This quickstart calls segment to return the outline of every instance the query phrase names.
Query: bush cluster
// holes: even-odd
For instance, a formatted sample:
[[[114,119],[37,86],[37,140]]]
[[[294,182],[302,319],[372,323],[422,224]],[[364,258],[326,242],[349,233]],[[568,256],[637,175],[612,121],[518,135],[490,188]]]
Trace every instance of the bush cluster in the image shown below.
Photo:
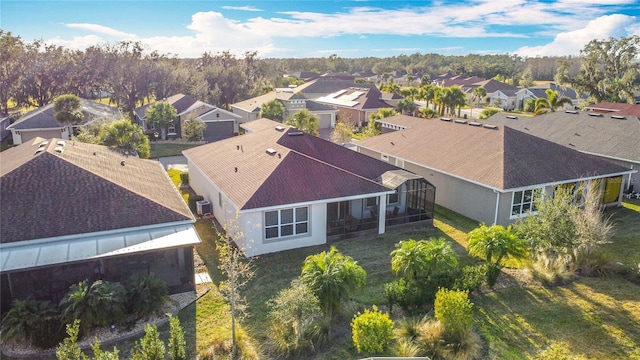
[[[57,307],[49,301],[38,301],[32,298],[24,300],[18,299],[14,300],[11,308],[5,315],[0,326],[3,341],[12,340],[26,342],[40,348],[49,348],[56,345],[64,338],[65,330],[65,324],[71,324],[78,319],[80,323],[79,334],[86,334],[94,327],[112,324],[127,327],[134,325],[139,318],[156,313],[162,309],[167,296],[167,287],[164,281],[152,275],[133,275],[123,283],[98,280],[91,283],[87,280],[72,285]]]

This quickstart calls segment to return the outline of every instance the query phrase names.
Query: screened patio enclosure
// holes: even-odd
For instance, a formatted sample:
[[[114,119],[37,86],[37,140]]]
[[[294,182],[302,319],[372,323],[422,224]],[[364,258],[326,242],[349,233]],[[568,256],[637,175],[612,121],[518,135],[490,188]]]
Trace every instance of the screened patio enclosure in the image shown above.
[[[372,197],[336,202],[327,204],[327,235],[339,237],[363,231],[373,232],[391,226],[422,222],[431,225],[433,218],[435,203],[435,187],[421,176],[402,170],[394,170],[386,172],[377,180],[387,188],[395,190],[394,194],[386,195],[386,198]],[[383,228],[380,223],[384,222]]]

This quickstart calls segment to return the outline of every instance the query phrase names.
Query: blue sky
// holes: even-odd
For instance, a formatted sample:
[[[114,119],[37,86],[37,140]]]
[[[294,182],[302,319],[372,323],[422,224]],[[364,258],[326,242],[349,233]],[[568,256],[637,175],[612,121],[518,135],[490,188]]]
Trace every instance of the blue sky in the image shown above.
[[[417,53],[436,53],[445,55],[492,54],[510,53],[528,57],[566,55],[577,55],[589,40],[640,34],[640,0],[571,0],[551,1],[547,0],[373,1],[364,0],[348,1],[311,0],[285,1],[270,0],[252,1],[217,0],[203,1],[92,1],[58,1],[0,0],[0,28],[29,41],[37,39],[73,49],[83,49],[91,45],[128,40],[141,41],[151,50],[183,57],[198,57],[206,51],[214,54],[226,50],[240,56],[246,51],[257,50],[260,57],[326,57],[332,54],[347,58],[372,56],[383,57]]]

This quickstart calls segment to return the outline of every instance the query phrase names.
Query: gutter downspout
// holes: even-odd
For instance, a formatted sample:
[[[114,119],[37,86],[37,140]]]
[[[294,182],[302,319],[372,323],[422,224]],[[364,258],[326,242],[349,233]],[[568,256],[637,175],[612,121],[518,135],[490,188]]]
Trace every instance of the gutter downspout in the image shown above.
[[[494,223],[492,224],[497,225],[498,217],[499,203],[500,197],[500,193],[494,189],[494,193],[496,193],[496,202],[495,206]]]

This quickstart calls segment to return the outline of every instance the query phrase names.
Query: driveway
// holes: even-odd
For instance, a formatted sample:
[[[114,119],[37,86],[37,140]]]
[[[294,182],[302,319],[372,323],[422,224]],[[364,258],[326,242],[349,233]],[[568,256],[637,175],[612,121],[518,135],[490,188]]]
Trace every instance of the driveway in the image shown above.
[[[165,169],[166,170],[175,169],[179,169],[183,171],[187,171],[188,170],[187,165],[187,161],[185,157],[183,156],[173,156],[169,157],[162,157],[158,159]]]

